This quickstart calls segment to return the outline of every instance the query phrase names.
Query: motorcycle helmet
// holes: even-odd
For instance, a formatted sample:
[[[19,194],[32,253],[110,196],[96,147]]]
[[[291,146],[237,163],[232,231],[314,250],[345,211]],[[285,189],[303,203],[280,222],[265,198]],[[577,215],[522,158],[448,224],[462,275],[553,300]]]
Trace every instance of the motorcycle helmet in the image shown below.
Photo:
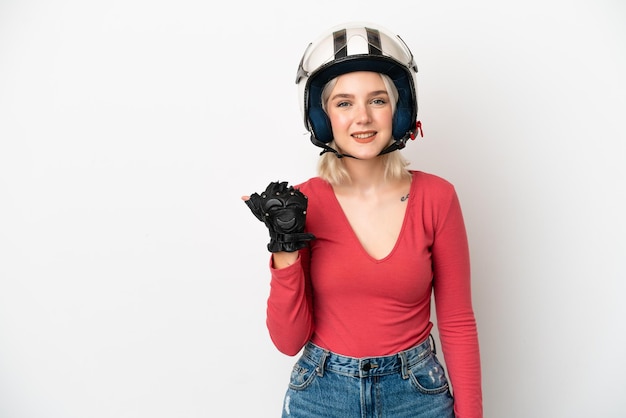
[[[338,156],[342,156],[327,145],[334,139],[330,121],[322,107],[322,91],[327,82],[340,75],[356,71],[371,71],[385,74],[390,77],[398,91],[398,100],[393,118],[392,133],[394,142],[380,154],[403,148],[409,138],[414,138],[421,125],[417,120],[417,99],[416,82],[417,68],[411,51],[401,38],[381,26],[369,23],[354,22],[340,25],[330,29],[315,41],[309,44],[302,57],[297,71],[296,82],[298,87],[300,107],[306,128],[311,134],[312,143],[325,149],[322,153],[332,151]]]

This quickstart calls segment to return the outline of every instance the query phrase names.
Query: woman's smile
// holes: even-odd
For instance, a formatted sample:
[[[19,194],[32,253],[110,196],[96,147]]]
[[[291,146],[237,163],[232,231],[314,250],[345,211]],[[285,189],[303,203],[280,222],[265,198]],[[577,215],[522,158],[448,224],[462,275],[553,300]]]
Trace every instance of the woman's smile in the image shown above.
[[[363,144],[369,143],[375,140],[377,132],[373,131],[368,131],[370,132],[362,132],[354,133],[351,135],[355,140],[357,142]]]

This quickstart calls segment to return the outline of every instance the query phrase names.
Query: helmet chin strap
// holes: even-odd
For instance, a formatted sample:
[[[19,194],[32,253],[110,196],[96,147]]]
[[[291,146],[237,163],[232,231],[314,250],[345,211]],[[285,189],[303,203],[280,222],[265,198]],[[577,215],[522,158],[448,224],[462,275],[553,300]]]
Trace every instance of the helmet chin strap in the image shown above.
[[[379,156],[398,150],[400,150],[404,148],[408,139],[415,140],[418,133],[423,137],[423,131],[421,121],[417,121],[415,130],[409,131],[401,138],[396,140],[386,148],[381,151],[378,155]],[[328,152],[334,153],[337,158],[342,158],[347,157],[357,159],[358,158],[348,154],[342,154],[335,149],[320,141],[316,138],[313,132],[311,132],[311,142],[317,146],[323,148],[323,150],[320,154],[320,156]]]
[[[360,159],[360,158],[353,156],[349,154],[343,154],[331,147],[326,144],[319,142],[321,141],[317,141],[313,143],[325,149],[320,153],[320,156],[326,153],[330,152],[334,154],[338,158],[342,158],[346,157],[356,159]],[[378,156],[397,150],[404,148],[406,140],[403,142],[399,141],[395,141],[386,148],[379,153]]]
[[[311,132],[311,134],[310,139],[313,144],[319,147],[323,148],[323,150],[320,154],[320,156],[326,153],[330,152],[334,154],[338,158],[342,158],[347,157],[351,158],[358,159],[358,158],[348,154],[343,154],[339,152],[335,149],[329,146],[325,143],[318,140],[313,132]]]

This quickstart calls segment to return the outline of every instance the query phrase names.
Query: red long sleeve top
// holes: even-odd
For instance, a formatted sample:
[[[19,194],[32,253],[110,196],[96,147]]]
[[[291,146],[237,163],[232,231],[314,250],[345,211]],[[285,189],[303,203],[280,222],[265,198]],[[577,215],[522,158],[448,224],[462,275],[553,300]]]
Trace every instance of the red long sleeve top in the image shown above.
[[[319,346],[336,353],[353,357],[385,356],[413,347],[427,338],[433,326],[430,319],[431,297],[434,293],[438,330],[455,400],[456,418],[482,418],[481,370],[476,323],[471,300],[469,251],[461,208],[454,187],[444,179],[424,172],[412,171],[413,177],[408,204],[400,233],[392,252],[382,259],[374,259],[365,251],[351,227],[330,185],[317,176],[297,186],[308,198],[306,229],[316,237],[308,249],[302,250],[296,263],[283,269],[274,269],[270,263],[271,285],[267,309],[267,325],[273,342],[280,351],[288,355],[296,355],[309,340]]]

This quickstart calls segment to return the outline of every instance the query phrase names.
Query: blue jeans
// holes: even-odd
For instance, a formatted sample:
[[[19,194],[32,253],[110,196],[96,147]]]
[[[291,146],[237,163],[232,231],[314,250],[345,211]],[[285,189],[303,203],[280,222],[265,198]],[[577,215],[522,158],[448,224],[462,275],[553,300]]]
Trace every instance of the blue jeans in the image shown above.
[[[429,339],[415,347],[391,356],[364,358],[355,358],[338,355],[323,349],[309,342],[293,368],[283,406],[282,418],[454,418],[453,402],[445,372],[438,360]]]

